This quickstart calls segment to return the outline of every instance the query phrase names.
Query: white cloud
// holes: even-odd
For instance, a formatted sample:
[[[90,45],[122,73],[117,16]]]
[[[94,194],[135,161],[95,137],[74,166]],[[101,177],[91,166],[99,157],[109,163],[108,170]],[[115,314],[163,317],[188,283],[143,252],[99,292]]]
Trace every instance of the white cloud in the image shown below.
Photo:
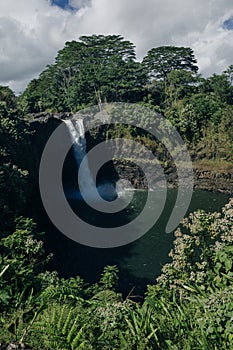
[[[72,16],[69,12],[66,12],[56,7],[50,6],[50,2],[46,0],[19,0],[16,2],[13,0],[4,1],[0,0],[0,83],[4,85],[8,85],[18,92],[25,88],[23,81],[27,82],[39,74],[54,58],[58,49],[61,49],[67,39],[65,27],[67,22]]]
[[[220,73],[229,65],[233,63],[233,50],[232,31],[222,28],[222,23],[233,15],[233,7],[232,0],[194,0],[116,0],[70,0],[70,5],[80,10],[75,12],[63,10],[56,6],[51,6],[49,0],[0,0],[0,84],[7,84],[17,91],[22,90],[28,80],[35,77],[45,68],[46,64],[51,63],[56,55],[57,50],[62,48],[66,40],[77,40],[80,35],[100,34],[120,34],[135,43],[138,59],[143,57],[150,48],[162,45],[179,45],[193,47],[201,70],[204,75],[210,75],[215,72]]]
[[[92,5],[91,4],[91,0],[70,0],[69,3],[70,6],[74,8],[78,9]]]

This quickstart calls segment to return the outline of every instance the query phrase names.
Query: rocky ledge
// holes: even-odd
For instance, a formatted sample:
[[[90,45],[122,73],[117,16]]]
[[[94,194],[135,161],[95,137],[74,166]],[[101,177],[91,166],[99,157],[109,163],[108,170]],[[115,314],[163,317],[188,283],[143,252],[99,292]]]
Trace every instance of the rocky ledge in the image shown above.
[[[214,171],[198,169],[194,167],[193,171],[194,173],[194,189],[206,190],[216,192],[220,192],[228,194],[233,194],[233,172],[226,173]],[[114,160],[113,164],[116,171],[119,177],[130,181],[134,188],[141,189],[145,189],[148,187],[146,177],[144,173],[141,168],[137,165],[129,161],[122,161]],[[165,176],[167,183],[168,188],[176,188],[178,183],[177,174],[174,167],[169,167],[164,170]],[[162,177],[158,176],[154,176],[156,169],[154,165],[149,162],[146,166],[147,174],[153,178],[152,186],[162,186]]]
[[[225,173],[212,170],[206,170],[194,169],[194,188],[197,189],[207,190],[215,192],[220,192],[229,194],[233,194],[233,172],[231,172]]]
[[[141,189],[147,188],[147,181],[142,168],[146,168],[147,173],[155,180],[153,181],[152,186],[163,186],[163,178],[158,176],[154,179],[154,175],[156,171],[155,165],[143,160],[139,160],[139,164],[142,163],[142,167],[135,165],[135,163],[125,160],[120,161],[114,160],[112,165],[105,168],[101,177],[106,178],[113,177],[113,181],[122,178],[128,181],[130,181],[134,188]],[[33,133],[31,142],[35,153],[31,157],[38,160],[37,169],[39,165],[39,160],[45,145],[50,135],[61,122],[60,120],[75,117],[70,113],[59,113],[55,114],[51,113],[40,113],[42,114],[33,115],[27,119],[30,122]],[[227,171],[209,170],[205,169],[205,165],[201,168],[195,167],[194,163],[194,189],[206,190],[216,192],[220,192],[228,194],[233,194],[233,171]],[[177,177],[176,168],[173,166],[166,166],[164,170],[168,188],[177,188]],[[87,134],[87,145],[91,147],[98,143],[98,139],[94,142],[91,136]],[[90,116],[85,116],[85,122],[87,126],[90,122]],[[35,169],[35,164],[31,167]]]

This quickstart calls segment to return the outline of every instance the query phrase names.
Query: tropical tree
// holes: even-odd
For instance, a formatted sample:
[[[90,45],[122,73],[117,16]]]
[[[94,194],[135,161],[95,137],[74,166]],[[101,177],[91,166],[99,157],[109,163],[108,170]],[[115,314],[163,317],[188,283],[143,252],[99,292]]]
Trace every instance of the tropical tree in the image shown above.
[[[176,101],[186,97],[190,96],[198,91],[198,87],[202,78],[198,75],[193,73],[193,72],[182,69],[179,70],[173,70],[168,74],[167,79],[166,89],[165,93],[166,99],[167,104],[171,104]]]
[[[233,64],[229,66],[224,72],[224,73],[227,77],[229,82],[230,82],[231,85],[233,85]]]
[[[166,80],[169,73],[173,70],[185,70],[190,71],[195,73],[198,71],[197,62],[195,58],[194,53],[192,49],[187,47],[163,46],[159,47],[150,49],[147,54],[143,60],[143,65],[146,67],[147,71],[152,78],[154,78]]]
[[[205,93],[207,94],[211,94],[216,96],[216,98],[220,98],[221,102],[225,102],[228,104],[233,104],[233,88],[231,85],[229,77],[225,74],[217,75],[218,74],[213,74],[209,79],[203,80],[203,84],[200,86],[200,90]]]
[[[15,108],[16,106],[17,99],[15,95],[11,89],[7,86],[0,86],[0,104],[6,107],[7,108]]]
[[[34,112],[36,111],[56,109],[61,111],[68,110],[74,111],[91,104],[116,101],[123,101],[134,102],[141,99],[143,92],[143,88],[147,79],[146,73],[140,63],[135,61],[135,54],[134,45],[129,41],[124,40],[120,35],[94,35],[90,36],[82,36],[79,41],[75,41],[67,42],[62,50],[59,51],[54,64],[47,67],[33,85],[37,85],[32,94],[30,83],[20,100],[24,103],[24,109]],[[33,98],[32,102],[31,94]]]
[[[0,231],[4,229],[7,226],[11,225],[13,217],[16,213],[20,213],[24,206],[25,199],[27,171],[25,169],[26,160],[27,145],[27,141],[26,137],[29,132],[28,126],[21,117],[20,113],[16,110],[6,108],[6,105],[14,107],[14,93],[9,89],[3,90],[7,92],[7,99],[0,103],[0,191],[1,195],[0,202],[0,214],[1,226]]]

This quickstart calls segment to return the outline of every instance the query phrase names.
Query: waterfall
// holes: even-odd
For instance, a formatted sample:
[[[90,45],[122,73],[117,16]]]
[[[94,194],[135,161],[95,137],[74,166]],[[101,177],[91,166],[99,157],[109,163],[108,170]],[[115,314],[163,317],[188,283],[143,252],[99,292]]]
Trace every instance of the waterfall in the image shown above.
[[[73,144],[73,152],[76,162],[78,170],[81,162],[82,162],[82,171],[79,171],[79,175],[78,179],[80,191],[85,199],[88,199],[92,201],[99,201],[100,198],[99,195],[107,201],[111,201],[115,199],[117,195],[114,184],[110,182],[103,183],[97,187],[95,183],[91,173],[86,155],[86,142],[84,125],[82,119],[76,119],[70,120],[63,120],[67,127]]]
[[[69,131],[71,139],[73,143],[73,152],[77,165],[77,169],[79,165],[83,160],[83,170],[79,174],[79,185],[80,191],[91,197],[94,195],[96,188],[92,175],[90,171],[88,161],[86,156],[85,158],[86,152],[86,142],[84,126],[82,119],[77,119],[73,120],[63,120],[67,127]]]

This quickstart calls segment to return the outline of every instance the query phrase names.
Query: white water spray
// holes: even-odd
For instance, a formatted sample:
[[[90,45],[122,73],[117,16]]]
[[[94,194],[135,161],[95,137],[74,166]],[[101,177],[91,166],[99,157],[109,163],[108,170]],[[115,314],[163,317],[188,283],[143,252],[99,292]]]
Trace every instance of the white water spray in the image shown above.
[[[98,186],[98,191],[89,167],[88,160],[86,156],[86,144],[85,131],[84,126],[83,119],[78,119],[72,120],[63,120],[67,127],[73,144],[73,152],[77,165],[77,169],[82,161],[82,171],[79,171],[79,187],[80,191],[85,198],[92,201],[99,200],[99,194],[107,200],[113,200],[116,196],[115,188],[112,183],[106,183]]]
[[[88,197],[93,198],[96,190],[96,186],[89,168],[88,160],[86,156],[86,142],[84,126],[82,119],[78,119],[74,120],[63,120],[67,127],[69,131],[73,144],[73,153],[76,160],[77,168],[82,161],[83,170],[79,174],[79,183],[80,191],[88,196]]]

